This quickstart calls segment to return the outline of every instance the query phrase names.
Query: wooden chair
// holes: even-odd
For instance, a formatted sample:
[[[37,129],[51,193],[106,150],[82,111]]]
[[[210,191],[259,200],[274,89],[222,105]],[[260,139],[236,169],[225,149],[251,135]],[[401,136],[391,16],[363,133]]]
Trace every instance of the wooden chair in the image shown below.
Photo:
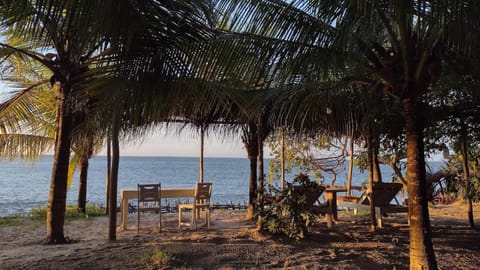
[[[309,211],[315,214],[320,215],[324,215],[326,219],[327,227],[330,228],[332,227],[332,212],[330,206],[320,203],[319,200],[320,196],[322,195],[326,188],[323,186],[319,186],[319,188],[313,192],[313,191],[305,189],[305,187],[301,186],[294,186],[293,191],[297,197],[304,196],[305,201],[305,205],[307,206]]]
[[[180,204],[178,205],[179,225],[180,230],[182,225],[186,225],[187,223],[182,222],[182,210],[187,209],[191,209],[192,213],[192,223],[195,224],[195,229],[197,229],[197,225],[200,214],[202,210],[205,211],[205,216],[207,228],[210,228],[210,201],[212,190],[212,183],[197,183],[195,187],[195,193],[193,203]]]
[[[158,184],[138,184],[137,187],[138,193],[137,216],[138,217],[137,222],[137,232],[141,231],[140,230],[140,214],[146,212],[159,212],[159,231],[161,231],[161,189],[161,183]]]
[[[396,197],[403,187],[402,183],[385,183],[381,182],[379,183],[374,183],[372,190],[372,196],[369,196],[368,192],[364,192],[361,196],[338,196],[336,201],[339,201],[342,206],[355,209],[355,214],[357,209],[365,209],[370,210],[370,198],[373,198],[373,203],[376,212],[377,222],[380,228],[382,225],[382,216],[383,216],[389,213],[395,213],[408,212],[408,207],[400,204]],[[395,204],[392,204],[392,200],[396,202]]]

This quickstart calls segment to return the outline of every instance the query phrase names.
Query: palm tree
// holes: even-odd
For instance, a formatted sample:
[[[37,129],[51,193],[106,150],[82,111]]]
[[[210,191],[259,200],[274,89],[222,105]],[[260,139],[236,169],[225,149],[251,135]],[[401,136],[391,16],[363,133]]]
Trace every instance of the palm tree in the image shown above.
[[[5,121],[1,140],[3,148],[1,152],[3,156],[13,158],[19,157],[27,159],[35,159],[53,148],[55,141],[55,112],[56,104],[55,95],[50,86],[50,80],[51,72],[32,60],[15,57],[11,57],[4,62],[4,72],[3,81],[8,82],[13,89],[18,89],[3,102],[0,109],[2,117]],[[92,137],[102,128],[86,126],[86,116],[82,116],[84,112],[76,115],[76,127],[72,149],[75,154],[71,161],[69,168],[68,186],[70,187],[77,164],[80,169],[80,178],[78,208],[85,213],[86,195],[87,188],[86,184],[88,167],[88,159],[92,156],[94,147]],[[94,118],[89,125],[96,123]],[[90,115],[89,119],[94,117]],[[90,130],[94,130],[93,134]]]
[[[254,33],[262,37],[284,41],[289,44],[294,43],[308,51],[317,53],[317,57],[303,58],[297,68],[308,67],[310,72],[304,70],[305,77],[314,69],[329,70],[333,74],[341,75],[341,82],[367,86],[400,105],[405,124],[407,144],[407,170],[409,202],[410,232],[410,269],[436,269],[437,267],[431,240],[431,231],[426,196],[426,180],[423,138],[425,97],[441,74],[441,66],[448,63],[453,55],[467,55],[478,58],[479,6],[475,1],[364,1],[306,1],[290,3],[275,1],[222,1],[218,8],[226,14],[223,23],[238,31]],[[341,68],[343,75],[336,73]]]
[[[52,243],[66,243],[63,231],[68,167],[75,112],[82,111],[88,103],[85,98],[86,89],[93,89],[98,81],[107,77],[112,81],[112,74],[118,74],[118,64],[125,64],[122,75],[128,74],[128,78],[139,78],[134,76],[146,70],[155,51],[203,34],[205,16],[199,16],[207,9],[198,9],[202,2],[173,4],[169,1],[149,1],[129,2],[107,1],[96,2],[74,1],[33,1],[24,0],[15,2],[5,1],[0,4],[0,23],[3,29],[7,29],[4,42],[0,43],[1,55],[9,56],[15,54],[30,58],[50,69],[53,75],[50,80],[58,99],[56,142],[47,217],[47,242]],[[25,40],[24,46],[16,46],[13,42],[18,39]],[[132,48],[141,48],[142,52]]]
[[[20,157],[26,159],[35,159],[53,148],[55,141],[55,112],[56,104],[55,95],[51,89],[49,77],[51,72],[33,61],[17,57],[11,57],[4,62],[4,72],[3,81],[8,82],[14,89],[21,88],[21,90],[15,90],[14,94],[9,96],[0,106],[0,114],[3,119],[3,129],[0,140],[2,145],[1,156],[13,158]],[[69,172],[68,185],[70,187],[78,161],[80,169],[80,182],[78,208],[85,213],[86,195],[86,184],[88,165],[88,160],[92,155],[93,141],[88,145],[85,140],[84,135],[77,132],[86,130],[80,127],[75,133],[73,150],[75,154],[70,165]],[[88,130],[99,130],[94,128],[85,128]],[[84,120],[77,119],[80,125]],[[87,132],[87,136],[93,133]],[[90,154],[86,156],[85,152]]]
[[[0,105],[0,156],[9,158],[36,159],[51,149],[54,143],[54,126],[53,122],[54,116],[55,101],[48,87],[46,87],[47,80],[44,75],[44,70],[33,62],[26,61],[17,57],[13,57],[3,62],[3,81],[8,82],[10,86],[15,89],[12,93],[4,95],[4,100]]]
[[[52,71],[51,83],[57,99],[57,123],[54,159],[50,192],[47,209],[47,243],[66,243],[63,231],[66,197],[68,170],[73,127],[73,115],[76,110],[82,110],[80,94],[85,87],[85,80],[93,59],[94,54],[101,55],[107,41],[90,29],[77,27],[79,23],[92,23],[92,19],[85,16],[87,5],[76,6],[72,1],[70,8],[79,8],[79,14],[62,13],[65,7],[62,3],[52,3],[46,6],[34,1],[20,1],[16,3],[8,2],[2,2],[0,18],[2,26],[8,30],[5,43],[0,44],[4,55],[16,54],[31,58]],[[22,46],[15,46],[14,41],[19,38],[26,41]]]

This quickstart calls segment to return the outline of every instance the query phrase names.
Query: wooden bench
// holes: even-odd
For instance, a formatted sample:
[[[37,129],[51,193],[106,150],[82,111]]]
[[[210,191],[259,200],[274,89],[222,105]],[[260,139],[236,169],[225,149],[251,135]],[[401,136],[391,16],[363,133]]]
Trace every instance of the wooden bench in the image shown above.
[[[404,186],[400,183],[374,183],[372,190],[373,194],[373,204],[375,208],[378,226],[382,228],[382,217],[390,213],[408,213],[408,207],[400,204],[396,198],[396,196]],[[347,208],[351,208],[355,209],[354,212],[356,214],[358,209],[370,210],[370,196],[366,190],[361,196],[337,196],[337,202],[341,202],[338,204]],[[392,200],[396,202],[396,204],[391,204]]]

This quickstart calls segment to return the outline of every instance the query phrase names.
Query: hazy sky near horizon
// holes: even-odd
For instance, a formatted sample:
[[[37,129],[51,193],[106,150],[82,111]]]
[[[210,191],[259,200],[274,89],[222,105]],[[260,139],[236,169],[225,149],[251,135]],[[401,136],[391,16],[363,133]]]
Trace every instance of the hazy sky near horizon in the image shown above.
[[[188,130],[178,133],[171,131],[167,132],[159,128],[139,142],[122,144],[121,146],[120,153],[123,156],[171,156],[198,157],[200,154],[200,136],[194,131]],[[242,142],[240,136],[222,137],[212,133],[205,137],[204,157],[248,157]],[[106,151],[104,148],[98,155],[105,155]]]
[[[194,130],[186,129],[180,133],[172,131],[167,132],[159,128],[136,143],[121,143],[120,155],[125,156],[169,156],[198,157],[200,154],[200,136]],[[205,138],[205,142],[204,153],[205,157],[248,157],[242,142],[240,136],[221,137],[213,133]],[[11,93],[12,89],[5,85],[0,78],[0,97],[8,95],[7,93]],[[106,149],[103,149],[98,155],[106,155]]]
[[[189,157],[199,157],[200,153],[200,135],[194,130],[187,128],[180,133],[171,130],[167,132],[163,129],[159,128],[146,136],[141,140],[134,143],[122,143],[120,151],[121,156],[166,156]],[[204,157],[235,157],[246,158],[247,154],[239,134],[235,136],[223,137],[211,132],[205,139]],[[0,77],[0,93],[5,93],[11,91],[2,82]],[[430,156],[429,160],[434,160],[438,161],[443,159],[441,153]],[[269,149],[265,147],[264,152],[265,157],[271,157]],[[104,149],[97,155],[106,155],[106,149]]]

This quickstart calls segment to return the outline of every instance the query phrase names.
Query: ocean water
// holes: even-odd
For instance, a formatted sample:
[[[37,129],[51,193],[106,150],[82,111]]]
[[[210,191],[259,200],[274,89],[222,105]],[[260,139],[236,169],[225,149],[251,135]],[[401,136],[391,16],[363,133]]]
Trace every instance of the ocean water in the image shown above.
[[[27,213],[31,208],[42,207],[46,206],[49,194],[50,180],[53,161],[51,156],[46,156],[35,163],[17,160],[0,160],[0,216],[15,214]],[[184,187],[193,186],[199,178],[199,159],[192,157],[121,157],[120,161],[118,191],[118,203],[120,203],[119,193],[121,188],[136,188],[137,183],[161,183],[163,187]],[[239,203],[243,204],[248,200],[249,162],[247,158],[204,158],[204,176],[205,182],[213,182],[212,200],[216,203]],[[92,158],[89,166],[87,190],[87,199],[89,203],[104,204],[105,200],[106,158],[101,156]],[[78,175],[75,175],[72,185],[67,194],[67,203],[76,204],[78,193]],[[353,185],[358,185],[367,178],[367,173],[354,170]],[[382,172],[385,182],[392,178],[392,172],[388,167],[382,166]],[[337,177],[336,185],[341,185],[345,183],[345,173],[340,173]],[[294,172],[285,176],[289,182],[294,176]],[[432,166],[436,168],[441,166],[442,162],[434,162]],[[268,159],[264,168],[268,169]]]

